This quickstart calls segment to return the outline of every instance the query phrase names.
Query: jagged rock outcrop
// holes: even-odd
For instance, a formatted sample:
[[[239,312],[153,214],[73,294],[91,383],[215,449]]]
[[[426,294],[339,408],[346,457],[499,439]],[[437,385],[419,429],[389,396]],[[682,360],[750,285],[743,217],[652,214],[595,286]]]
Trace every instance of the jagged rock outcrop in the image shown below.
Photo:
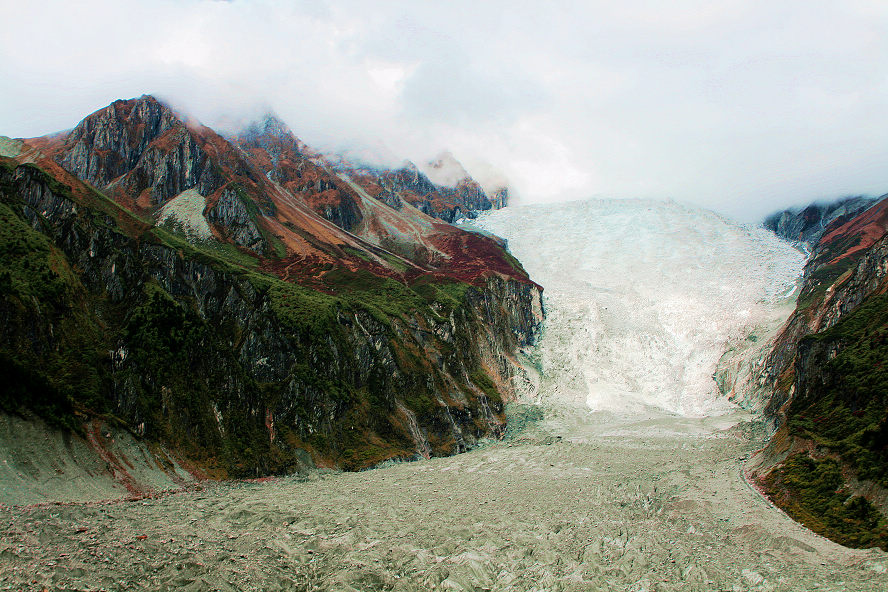
[[[839,220],[846,221],[851,219],[874,204],[878,200],[868,197],[857,196],[845,198],[831,203],[816,203],[803,208],[794,208],[775,213],[764,219],[763,227],[788,240],[804,244],[809,249],[815,245],[828,226]]]
[[[460,193],[456,188],[437,186],[411,162],[407,162],[402,168],[391,170],[371,170],[367,173],[356,177],[359,181],[380,188],[375,192],[377,199],[396,209],[400,209],[405,201],[427,215],[450,223],[473,213],[469,205],[462,202]]]
[[[449,152],[444,152],[428,164],[429,175],[442,195],[458,204],[463,212],[471,212],[490,210],[493,204],[479,183],[473,179],[458,160]]]
[[[207,215],[208,220],[228,229],[232,240],[237,244],[250,249],[260,254],[265,254],[265,246],[262,234],[255,221],[254,217],[250,216],[247,204],[248,200],[237,186],[228,186],[222,190],[214,206],[208,210]]]
[[[446,197],[448,197],[461,205],[463,210],[473,212],[490,210],[492,205],[486,194],[479,184],[471,179],[464,179],[459,181],[455,187],[439,187],[439,191]]]
[[[179,121],[169,109],[152,98],[144,96],[134,102],[119,100],[86,118],[67,135],[66,142],[70,147],[60,162],[65,168],[96,187],[106,187],[114,180],[135,168],[150,144],[169,130],[179,126]]]
[[[490,192],[489,199],[492,209],[499,209],[508,206],[509,198],[509,189],[506,187],[500,187]]]

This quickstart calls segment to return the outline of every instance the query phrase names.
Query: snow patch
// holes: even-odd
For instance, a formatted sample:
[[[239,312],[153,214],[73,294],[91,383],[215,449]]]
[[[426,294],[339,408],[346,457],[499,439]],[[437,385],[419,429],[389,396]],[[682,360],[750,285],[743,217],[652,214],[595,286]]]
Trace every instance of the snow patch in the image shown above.
[[[170,225],[181,231],[191,240],[206,240],[214,238],[209,224],[203,213],[206,206],[206,200],[197,190],[192,188],[182,192],[167,202],[158,213],[158,225]]]

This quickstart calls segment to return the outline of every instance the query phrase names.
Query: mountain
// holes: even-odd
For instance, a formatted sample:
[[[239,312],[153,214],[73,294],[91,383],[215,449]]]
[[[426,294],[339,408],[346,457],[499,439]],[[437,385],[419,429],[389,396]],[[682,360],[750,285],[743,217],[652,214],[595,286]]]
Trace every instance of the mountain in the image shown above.
[[[836,222],[841,223],[851,219],[876,203],[877,199],[861,196],[854,196],[828,203],[815,203],[803,208],[794,208],[777,212],[765,218],[762,225],[767,229],[788,240],[804,244],[810,250],[818,241],[828,226]]]
[[[542,316],[541,290],[495,239],[456,228],[404,202],[396,205],[372,191],[370,182],[334,167],[300,141],[281,121],[269,117],[228,139],[150,96],[118,101],[86,117],[70,132],[39,138],[2,142],[0,263],[0,364],[9,380],[0,398],[0,408],[32,424],[67,433],[114,467],[112,478],[133,493],[153,488],[109,442],[124,437],[170,476],[187,470],[200,475],[253,476],[305,470],[311,466],[362,469],[384,460],[456,453],[504,432],[504,401],[513,396],[513,379],[522,373],[521,350],[535,340]],[[396,171],[379,171],[378,178],[397,177]]]
[[[812,529],[848,546],[888,546],[888,369],[884,366],[888,360],[888,195],[856,216],[838,216],[822,233],[807,262],[795,310],[762,359],[762,368],[755,381],[765,401],[764,410],[779,428],[767,448],[759,454],[751,476],[777,505]],[[833,211],[839,211],[847,205],[838,205]]]

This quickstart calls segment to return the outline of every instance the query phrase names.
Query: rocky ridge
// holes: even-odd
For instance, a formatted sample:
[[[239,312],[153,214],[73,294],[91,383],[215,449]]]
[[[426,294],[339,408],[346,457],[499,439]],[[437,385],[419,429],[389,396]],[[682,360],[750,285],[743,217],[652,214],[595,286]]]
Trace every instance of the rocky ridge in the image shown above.
[[[875,204],[877,200],[863,196],[854,196],[827,203],[815,203],[802,208],[793,208],[777,212],[765,218],[762,224],[765,228],[786,239],[802,244],[809,250],[815,246],[827,227],[839,220],[848,221]]]

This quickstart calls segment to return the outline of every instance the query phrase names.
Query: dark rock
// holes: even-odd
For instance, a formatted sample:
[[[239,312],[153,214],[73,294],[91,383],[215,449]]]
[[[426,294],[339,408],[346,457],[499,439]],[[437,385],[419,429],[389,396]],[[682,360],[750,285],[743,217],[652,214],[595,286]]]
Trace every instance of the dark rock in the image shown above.
[[[67,148],[58,159],[59,164],[79,178],[101,189],[107,190],[118,187],[128,195],[138,195],[147,188],[153,203],[161,203],[190,188],[197,188],[202,195],[209,195],[224,184],[222,177],[186,126],[169,108],[149,95],[127,101],[116,101],[108,107],[90,115],[69,133],[65,141]]]
[[[235,243],[248,248],[259,254],[264,254],[266,250],[262,235],[254,220],[250,215],[245,200],[250,198],[240,196],[236,188],[226,187],[221,193],[216,204],[206,213],[209,221],[220,225],[226,229]]]
[[[863,196],[845,198],[831,203],[816,203],[803,208],[793,208],[772,214],[764,220],[763,227],[788,240],[802,243],[809,249],[814,246],[830,224],[850,220],[876,203],[877,199]]]

